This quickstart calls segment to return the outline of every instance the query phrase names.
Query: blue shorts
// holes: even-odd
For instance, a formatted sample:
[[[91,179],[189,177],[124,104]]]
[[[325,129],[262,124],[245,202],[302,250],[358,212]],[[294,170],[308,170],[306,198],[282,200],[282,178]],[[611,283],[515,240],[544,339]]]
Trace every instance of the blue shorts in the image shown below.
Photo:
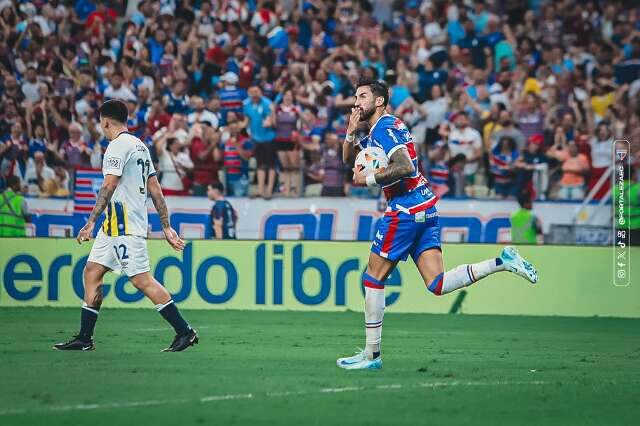
[[[405,262],[410,254],[415,262],[423,251],[434,248],[440,249],[441,244],[440,240],[441,232],[437,211],[434,206],[424,211],[413,214],[397,211],[388,213],[379,221],[371,250],[382,257],[394,261],[401,260]]]

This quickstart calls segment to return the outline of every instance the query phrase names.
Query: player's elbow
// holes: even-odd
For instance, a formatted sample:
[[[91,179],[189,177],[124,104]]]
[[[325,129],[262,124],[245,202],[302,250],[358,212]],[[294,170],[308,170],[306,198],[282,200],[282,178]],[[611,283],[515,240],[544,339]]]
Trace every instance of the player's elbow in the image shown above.
[[[411,164],[406,164],[402,169],[403,177],[409,177],[415,174],[415,169],[413,165]]]
[[[116,188],[118,184],[119,178],[118,176],[111,175],[107,175],[104,180],[103,183],[103,187],[109,190],[114,191],[115,191]]]

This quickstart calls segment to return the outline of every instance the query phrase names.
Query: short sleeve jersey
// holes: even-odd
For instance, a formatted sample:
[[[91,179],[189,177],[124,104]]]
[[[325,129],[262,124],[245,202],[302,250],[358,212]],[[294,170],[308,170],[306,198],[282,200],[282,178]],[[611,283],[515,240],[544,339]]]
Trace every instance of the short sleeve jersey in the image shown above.
[[[413,137],[405,124],[398,118],[392,115],[385,114],[373,125],[368,135],[359,142],[361,148],[372,146],[382,148],[389,159],[398,149],[406,149],[414,167],[414,174],[383,186],[383,190],[391,209],[410,210],[417,208],[421,209],[435,204],[437,199],[427,185],[427,181],[420,172],[418,166],[418,160]]]
[[[119,181],[110,203],[105,210],[105,219],[101,230],[108,236],[133,235],[147,237],[148,219],[146,206],[147,194],[147,185],[148,179],[156,174],[149,150],[141,140],[129,132],[123,132],[110,142],[105,152],[103,160],[103,176],[112,175],[121,177]]]

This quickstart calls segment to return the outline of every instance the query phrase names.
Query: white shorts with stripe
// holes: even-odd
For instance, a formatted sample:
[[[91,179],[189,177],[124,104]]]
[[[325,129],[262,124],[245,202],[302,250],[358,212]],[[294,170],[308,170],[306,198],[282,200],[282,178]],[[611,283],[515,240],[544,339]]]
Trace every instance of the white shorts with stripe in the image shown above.
[[[89,255],[88,261],[102,265],[116,273],[125,274],[130,277],[146,272],[150,272],[150,262],[148,252],[146,239],[140,236],[129,235],[117,236],[107,236],[101,229],[97,235]]]

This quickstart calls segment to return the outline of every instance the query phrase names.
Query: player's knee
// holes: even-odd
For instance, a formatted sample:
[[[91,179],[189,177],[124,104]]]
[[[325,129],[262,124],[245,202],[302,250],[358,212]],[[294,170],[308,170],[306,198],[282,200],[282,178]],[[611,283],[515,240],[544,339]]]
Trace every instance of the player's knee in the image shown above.
[[[138,279],[132,279],[131,281],[135,288],[139,290],[144,292],[145,289],[149,288],[152,284],[152,280],[148,279],[146,279],[143,277],[135,277]]]
[[[384,288],[384,281],[380,279],[378,279],[368,273],[364,273],[362,277],[363,284],[365,288],[370,288],[378,290],[383,290]]]
[[[101,270],[99,266],[92,262],[87,262],[84,268],[83,273],[84,283],[92,283],[100,281],[100,272]]]
[[[427,284],[427,289],[434,294],[434,295],[439,296],[443,295],[442,288],[442,287],[444,276],[443,272],[437,276],[436,277],[431,283]]]

